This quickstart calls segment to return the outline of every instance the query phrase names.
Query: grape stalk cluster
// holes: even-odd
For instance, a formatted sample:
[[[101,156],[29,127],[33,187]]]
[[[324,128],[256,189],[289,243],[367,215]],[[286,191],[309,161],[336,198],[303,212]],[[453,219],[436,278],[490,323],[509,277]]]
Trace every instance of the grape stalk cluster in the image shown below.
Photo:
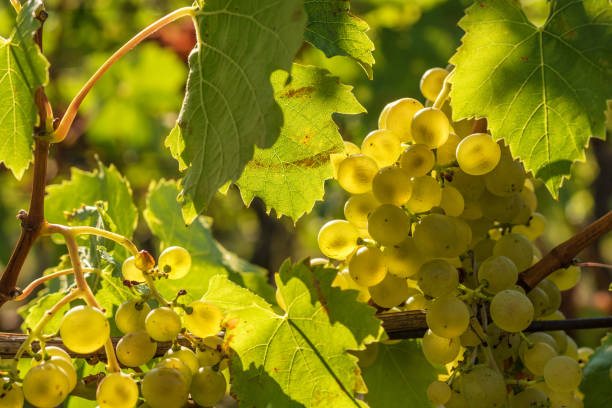
[[[577,265],[556,271],[528,292],[516,283],[520,273],[542,258],[533,241],[545,232],[546,220],[536,209],[537,203],[533,182],[519,160],[513,158],[507,145],[484,132],[472,132],[474,120],[453,121],[448,96],[450,88],[447,69],[433,68],[423,74],[420,85],[426,104],[412,98],[403,98],[386,105],[379,116],[378,128],[367,135],[360,146],[345,141],[345,152],[331,156],[336,180],[350,195],[344,206],[344,220],[328,221],[318,232],[318,246],[327,258],[312,261],[335,266],[338,270],[333,286],[358,291],[358,299],[388,311],[425,309],[428,329],[422,340],[423,354],[434,366],[446,366],[448,373],[429,385],[427,394],[432,403],[450,408],[491,408],[582,407],[581,396],[577,389],[581,379],[581,366],[588,357],[589,349],[578,349],[575,342],[564,331],[522,333],[534,320],[565,319],[560,311],[561,291],[571,289],[581,277]],[[372,364],[378,347],[376,343],[358,354],[362,365]]]

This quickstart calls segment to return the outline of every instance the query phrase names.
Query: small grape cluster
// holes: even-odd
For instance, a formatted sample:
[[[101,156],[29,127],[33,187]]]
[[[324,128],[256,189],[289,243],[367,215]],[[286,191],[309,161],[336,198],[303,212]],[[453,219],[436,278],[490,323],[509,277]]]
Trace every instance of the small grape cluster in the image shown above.
[[[579,282],[580,270],[575,265],[555,272],[527,293],[517,282],[519,275],[542,257],[533,241],[545,232],[546,219],[536,211],[537,201],[533,183],[519,160],[515,160],[502,140],[496,141],[486,132],[473,132],[474,120],[451,121],[451,109],[446,100],[449,92],[448,70],[433,67],[421,78],[421,91],[428,101],[425,106],[414,98],[404,98],[387,104],[379,117],[379,128],[366,136],[360,147],[345,141],[346,152],[331,156],[335,177],[342,188],[351,194],[344,207],[345,220],[334,220],[323,225],[318,235],[319,248],[339,270],[333,286],[359,291],[358,299],[389,310],[426,310],[427,331],[422,340],[424,356],[434,365],[447,365],[450,375],[429,385],[427,392],[433,403],[451,408],[476,407],[581,407],[577,391],[581,378],[576,343],[562,331],[523,333],[535,319],[562,319],[560,290],[567,290]]]
[[[99,382],[95,397],[100,408],[131,408],[137,405],[141,396],[151,408],[179,408],[184,406],[190,395],[194,402],[202,406],[213,406],[224,397],[227,385],[225,377],[221,372],[227,366],[228,360],[223,347],[223,339],[219,336],[223,315],[217,305],[198,299],[186,305],[177,301],[186,292],[182,290],[172,302],[165,301],[150,282],[157,278],[179,279],[185,276],[191,268],[191,255],[182,247],[174,246],[166,249],[160,254],[157,267],[147,253],[127,258],[121,267],[125,281],[139,297],[122,303],[114,315],[116,327],[124,334],[115,346],[116,357],[129,373],[107,366],[109,373]],[[77,373],[70,356],[63,348],[42,345],[42,349],[33,355],[32,367],[25,375],[23,380],[4,378],[5,392],[0,397],[0,407],[21,408],[25,400],[36,407],[53,408],[62,403],[77,385]],[[109,322],[102,311],[90,305],[78,305],[70,309],[62,318],[59,333],[64,346],[74,353],[84,355],[93,353],[103,347],[111,347]],[[173,342],[167,352],[144,374],[138,368],[151,362],[157,356],[158,342]],[[148,281],[151,292],[139,292],[133,287]],[[189,341],[191,348],[178,344],[179,334]],[[149,304],[157,300],[157,307],[152,309]]]

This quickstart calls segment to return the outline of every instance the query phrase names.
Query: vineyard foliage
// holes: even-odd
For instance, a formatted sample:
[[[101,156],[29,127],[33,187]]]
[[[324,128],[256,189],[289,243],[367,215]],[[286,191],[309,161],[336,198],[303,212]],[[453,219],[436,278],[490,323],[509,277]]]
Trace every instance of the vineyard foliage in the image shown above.
[[[185,304],[202,298],[224,310],[227,347],[230,352],[231,393],[243,407],[324,408],[364,407],[431,406],[424,389],[444,370],[430,365],[422,355],[420,339],[380,343],[376,361],[361,369],[353,352],[363,352],[368,344],[387,339],[373,307],[357,301],[358,292],[332,287],[336,270],[287,261],[275,275],[234,255],[214,239],[206,212],[213,195],[235,183],[246,206],[259,196],[268,211],[296,222],[324,198],[326,180],[333,178],[334,170],[330,155],[344,153],[345,145],[333,115],[356,115],[366,113],[350,86],[322,67],[297,63],[296,56],[306,41],[329,57],[344,56],[354,61],[369,79],[377,74],[367,22],[351,14],[348,0],[197,0],[195,6],[196,45],[188,57],[189,69],[183,103],[174,125],[162,142],[181,173],[180,180],[151,180],[144,203],[136,204],[129,181],[111,164],[99,162],[96,170],[71,169],[70,180],[46,186],[45,217],[49,223],[93,226],[132,238],[139,221],[144,222],[155,238],[159,250],[178,245],[191,252],[191,272],[181,279],[159,281],[160,294],[171,300],[182,289]],[[454,119],[487,118],[493,139],[503,139],[532,176],[542,181],[556,197],[574,162],[584,160],[589,138],[605,138],[606,100],[612,96],[612,7],[608,0],[551,0],[549,17],[542,26],[533,25],[515,0],[481,0],[468,7],[459,25],[466,34],[452,59],[450,105]],[[0,161],[20,180],[32,162],[34,137],[52,137],[48,134],[34,135],[33,129],[49,129],[53,124],[38,124],[37,89],[48,84],[50,64],[34,41],[43,0],[22,1],[9,36],[0,40]],[[93,236],[78,239],[82,264],[102,271],[87,274],[87,281],[109,319],[113,317],[119,305],[138,296],[121,282],[121,265],[130,254],[110,239]],[[607,406],[612,400],[609,387],[612,343],[609,336],[585,368],[582,389],[586,408]],[[20,312],[24,320],[22,330],[34,329],[46,311],[74,289],[75,279],[69,275],[49,282]],[[72,408],[93,407],[91,386],[67,403]],[[46,326],[44,334],[57,333],[66,304]],[[71,265],[67,256],[44,274],[64,270]],[[111,336],[121,336],[119,329],[111,323]],[[80,372],[95,373],[94,368],[87,366]]]

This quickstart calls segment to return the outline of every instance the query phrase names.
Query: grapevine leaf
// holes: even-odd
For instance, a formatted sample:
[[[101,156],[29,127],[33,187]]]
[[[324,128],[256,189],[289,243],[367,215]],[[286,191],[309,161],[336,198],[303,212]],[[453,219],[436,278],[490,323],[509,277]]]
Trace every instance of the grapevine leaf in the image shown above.
[[[0,133],[2,137],[0,141],[0,159],[12,172],[16,178],[20,180],[32,159],[33,129],[37,122],[37,110],[34,100],[34,95],[37,88],[46,84],[48,80],[48,70],[49,64],[36,45],[33,39],[34,32],[40,27],[40,22],[35,18],[35,14],[42,6],[42,0],[29,0],[23,4],[21,10],[17,16],[15,25],[8,38],[0,37]]]
[[[398,343],[378,343],[378,356],[372,365],[363,368],[363,376],[368,389],[365,399],[372,408],[383,408],[394,406],[397,401],[402,401],[403,406],[427,407],[431,406],[425,391],[429,383],[436,380],[438,372],[425,360],[421,347],[420,341],[414,340],[404,340]]]
[[[261,197],[269,209],[274,208],[279,216],[283,214],[297,220],[302,214],[311,211],[316,200],[322,199],[324,194],[324,181],[334,175],[329,155],[344,150],[342,138],[332,118],[333,113],[357,114],[365,111],[351,92],[351,87],[342,85],[337,78],[329,75],[328,71],[315,67],[310,67],[294,64],[291,73],[291,82],[287,83],[289,75],[283,71],[276,71],[271,78],[276,100],[282,108],[285,120],[280,137],[270,149],[256,149],[253,159],[248,163],[241,177],[236,183],[240,188],[244,202],[248,205],[255,196]]]
[[[107,214],[116,226],[116,232],[127,237],[131,237],[137,224],[138,212],[132,201],[132,191],[128,181],[124,178],[114,166],[107,167],[99,162],[99,168],[91,172],[86,172],[75,168],[71,168],[71,180],[47,187],[47,197],[45,201],[45,216],[49,222],[65,224],[66,220],[65,211],[72,212],[79,209],[84,205],[94,206],[98,200],[108,204]]]
[[[551,5],[551,14],[541,29],[531,24],[521,10],[519,2],[508,0],[486,0],[477,2],[466,11],[466,15],[458,24],[466,31],[462,45],[450,61],[456,66],[451,82],[453,86],[451,92],[453,115],[457,118],[477,116],[487,118],[490,130],[495,138],[503,138],[510,147],[513,155],[523,160],[527,169],[544,181],[549,190],[556,196],[564,178],[569,177],[571,163],[584,159],[589,137],[604,138],[606,100],[612,93],[612,7],[607,0],[554,0]]]
[[[49,293],[46,290],[45,293],[40,295],[29,303],[19,309],[20,315],[24,318],[24,322],[22,324],[22,331],[26,332],[28,328],[33,329],[43,317],[46,311],[53,307],[57,303],[66,295],[66,293],[60,292]],[[43,333],[48,335],[55,334],[59,329],[62,318],[65,312],[69,309],[70,305],[64,305],[59,309],[43,329]]]
[[[273,289],[267,284],[266,271],[241,259],[214,240],[210,229],[212,224],[209,218],[199,217],[190,225],[186,227],[181,214],[181,208],[176,199],[180,189],[176,182],[162,180],[157,183],[152,183],[149,189],[144,217],[150,229],[161,241],[162,248],[174,245],[182,246],[190,252],[192,259],[192,266],[190,272],[184,278],[176,280],[164,280],[159,282],[159,290],[164,296],[173,297],[181,289],[187,290],[188,296],[193,299],[198,299],[206,292],[211,278],[216,275],[223,275],[242,286],[247,287],[269,300],[274,298]]]
[[[126,301],[135,297],[133,293],[124,285],[122,279],[119,277],[113,276],[110,271],[101,271],[99,274],[100,283],[99,284],[99,288],[95,291],[95,295],[101,307],[105,309],[107,317],[111,318],[114,314],[114,308],[119,306]]]
[[[348,353],[347,349],[364,349],[364,343],[379,337],[380,321],[374,317],[374,309],[358,303],[355,292],[349,291],[342,294],[340,289],[330,287],[335,274],[331,271],[321,268],[313,270],[303,263],[292,265],[287,261],[281,268],[277,280],[279,296],[287,306],[287,313],[279,314],[261,298],[219,277],[213,278],[204,299],[216,304],[226,312],[228,346],[233,350],[231,365],[232,392],[238,399],[241,407],[335,407],[364,407],[363,402],[357,400],[354,394],[365,391],[355,357]]]
[[[305,40],[322,50],[327,57],[340,56],[347,56],[352,58],[362,66],[371,80],[374,61],[372,54],[375,46],[365,33],[370,29],[367,23],[350,13],[350,2],[346,0],[306,0],[304,4],[308,17],[305,34]]]
[[[583,378],[580,386],[580,390],[584,395],[584,408],[596,408],[612,406],[612,389],[610,386],[610,372],[612,365],[612,335],[607,335],[602,341],[602,345],[596,349],[594,354],[590,358],[583,370]]]
[[[289,71],[296,52],[301,45],[306,18],[302,0],[212,0],[206,2],[197,16],[198,44],[189,57],[190,70],[184,102],[176,125],[166,143],[182,168],[189,166],[183,181],[184,205],[199,213],[205,208],[215,192],[227,181],[238,179],[245,165],[253,156],[254,146],[270,147],[278,138],[283,121],[281,109],[274,100],[269,76],[277,69]]]

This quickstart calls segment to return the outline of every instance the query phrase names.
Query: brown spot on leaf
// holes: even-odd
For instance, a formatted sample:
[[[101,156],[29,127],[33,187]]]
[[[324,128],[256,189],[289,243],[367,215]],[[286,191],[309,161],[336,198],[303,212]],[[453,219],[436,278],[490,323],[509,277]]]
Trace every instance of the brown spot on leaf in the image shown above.
[[[281,97],[286,98],[298,98],[306,96],[311,94],[315,91],[315,87],[311,86],[307,86],[309,87],[303,87],[295,89],[289,89],[280,95]]]
[[[521,57],[519,58],[523,61],[528,61],[528,57]]]

